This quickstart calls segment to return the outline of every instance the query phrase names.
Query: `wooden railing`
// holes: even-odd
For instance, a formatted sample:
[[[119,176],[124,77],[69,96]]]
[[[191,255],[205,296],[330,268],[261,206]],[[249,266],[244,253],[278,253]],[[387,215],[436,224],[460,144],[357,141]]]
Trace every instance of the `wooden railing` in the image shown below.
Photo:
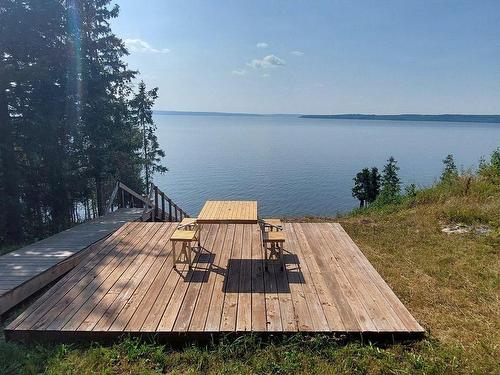
[[[120,181],[117,181],[106,208],[106,213],[112,212],[115,206],[115,201],[117,201],[117,207],[134,207],[143,208],[142,221],[180,221],[189,215],[176,204],[163,192],[155,185],[151,182],[149,197],[143,196],[133,190]]]
[[[151,208],[150,217],[152,221],[176,221],[174,222],[180,221],[184,218],[190,216],[177,205],[163,192],[154,184],[150,182],[150,189],[149,200]],[[147,210],[144,210],[143,215],[147,215]]]

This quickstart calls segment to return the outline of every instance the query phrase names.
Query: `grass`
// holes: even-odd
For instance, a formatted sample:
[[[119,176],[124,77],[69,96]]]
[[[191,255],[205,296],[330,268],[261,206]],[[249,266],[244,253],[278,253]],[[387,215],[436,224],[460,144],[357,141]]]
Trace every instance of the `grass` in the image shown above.
[[[500,365],[500,309],[498,297],[499,286],[500,212],[500,183],[483,178],[463,176],[451,182],[420,191],[414,196],[404,198],[397,204],[381,207],[373,207],[334,219],[339,221],[402,301],[427,331],[425,339],[417,342],[399,343],[391,345],[341,341],[330,337],[297,335],[288,338],[276,337],[264,341],[254,335],[232,340],[231,336],[219,342],[201,345],[189,344],[179,348],[127,338],[113,345],[47,346],[22,346],[0,340],[0,373],[94,374],[203,373],[256,373],[261,374],[312,373],[371,374],[476,374],[499,373]],[[470,234],[450,235],[441,232],[442,225],[454,223],[488,226],[493,230],[487,235]]]

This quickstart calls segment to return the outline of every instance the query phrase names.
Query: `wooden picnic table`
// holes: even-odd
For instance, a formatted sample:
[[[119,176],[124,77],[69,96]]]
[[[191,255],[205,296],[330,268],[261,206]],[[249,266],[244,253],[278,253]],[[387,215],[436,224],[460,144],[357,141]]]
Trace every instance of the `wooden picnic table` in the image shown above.
[[[196,221],[201,224],[221,223],[254,224],[258,222],[257,213],[257,201],[207,201],[201,211]]]

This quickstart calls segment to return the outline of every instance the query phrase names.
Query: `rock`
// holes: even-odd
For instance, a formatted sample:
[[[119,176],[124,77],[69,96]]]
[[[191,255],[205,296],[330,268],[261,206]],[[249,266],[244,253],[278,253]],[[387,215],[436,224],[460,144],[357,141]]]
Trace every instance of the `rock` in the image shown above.
[[[475,228],[475,233],[479,235],[486,235],[488,234],[493,230],[487,226],[480,226]]]
[[[471,231],[471,227],[469,227],[463,224],[456,224],[452,225],[446,226],[442,228],[442,232],[449,234],[463,234],[468,233]]]
[[[444,225],[442,228],[442,232],[449,234],[464,234],[473,232],[474,234],[481,235],[486,235],[488,234],[493,230],[487,226],[483,225],[475,227],[459,223],[460,224]]]

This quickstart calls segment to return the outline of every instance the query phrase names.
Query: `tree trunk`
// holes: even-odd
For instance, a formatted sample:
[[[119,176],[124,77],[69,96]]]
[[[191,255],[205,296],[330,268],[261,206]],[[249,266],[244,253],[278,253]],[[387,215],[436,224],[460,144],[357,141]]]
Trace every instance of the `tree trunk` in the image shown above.
[[[98,174],[95,178],[96,191],[97,211],[98,216],[100,216],[104,215],[104,210],[105,210],[104,206],[103,195],[103,183],[101,178]]]
[[[20,178],[18,168],[14,142],[13,125],[8,110],[8,99],[3,85],[0,85],[0,165],[3,172],[0,176],[0,187],[2,196],[1,203],[2,207],[0,215],[0,220],[1,230],[4,234],[3,240],[7,243],[19,243],[22,239],[22,223],[20,197]]]
[[[150,186],[149,181],[149,170],[148,161],[147,148],[147,144],[146,127],[144,119],[141,119],[143,131],[143,137],[144,157],[145,174],[146,186],[146,194],[149,195],[149,190]]]

